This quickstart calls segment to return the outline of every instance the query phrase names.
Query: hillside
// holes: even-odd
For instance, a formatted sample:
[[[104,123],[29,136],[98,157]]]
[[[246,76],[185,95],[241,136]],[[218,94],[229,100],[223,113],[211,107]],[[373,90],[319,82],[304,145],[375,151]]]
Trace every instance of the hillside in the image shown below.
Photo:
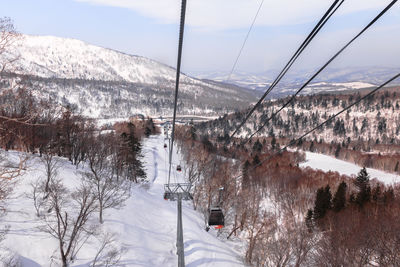
[[[400,157],[399,151],[400,143],[400,117],[398,113],[400,109],[400,87],[392,87],[369,97],[307,136],[295,145],[302,149],[334,156],[341,159],[355,163],[359,165],[383,170],[398,173]],[[285,145],[298,138],[304,133],[312,129],[364,95],[369,91],[367,90],[352,92],[345,92],[333,94],[320,94],[308,96],[299,96],[289,105],[274,117],[270,118],[289,98],[280,99],[263,103],[238,132],[237,137],[247,138],[266,122],[264,127],[253,138],[253,142],[258,138],[262,143],[267,143],[270,148],[275,149],[281,145]],[[245,117],[248,110],[224,116],[216,120],[201,123],[196,126],[196,130],[199,135],[209,135],[223,142],[236,128]],[[253,143],[249,142],[248,148],[252,147]]]
[[[305,139],[328,142],[347,142],[349,137],[351,141],[358,140],[371,141],[384,144],[393,143],[400,143],[399,132],[400,134],[400,118],[397,113],[400,108],[400,87],[395,87],[382,92],[378,93],[363,101],[344,114],[329,123],[319,131],[318,130]],[[361,92],[363,93],[321,94],[297,97],[294,102],[277,114],[261,131],[259,136],[266,136],[292,139],[298,137],[301,133],[314,127],[325,120],[331,115],[336,113],[346,106],[360,98],[366,91]],[[285,103],[290,99],[288,98],[283,98],[277,100],[264,102],[262,105],[239,131],[239,136],[245,137],[254,132],[266,120]],[[247,110],[228,115],[226,115],[214,121],[203,123],[199,128],[199,130],[203,129],[207,132],[215,131],[222,135],[232,133],[236,126],[241,122],[248,111]]]
[[[166,201],[162,198],[167,170],[167,152],[163,147],[164,137],[160,136],[152,136],[144,141],[144,150],[147,175],[150,181],[144,185],[137,184],[132,186],[131,196],[121,210],[109,210],[106,214],[104,225],[98,226],[102,233],[108,232],[114,234],[114,241],[111,245],[115,248],[123,248],[120,263],[116,266],[176,266],[177,262],[175,240],[176,242],[176,202]],[[11,254],[16,254],[23,267],[60,266],[58,261],[57,240],[39,229],[43,227],[43,221],[36,217],[31,194],[32,189],[31,184],[44,174],[43,166],[39,157],[32,156],[28,168],[18,180],[14,190],[14,195],[7,203],[8,212],[5,218],[1,223],[1,227],[9,225],[10,230],[1,246],[10,249]],[[193,210],[191,202],[183,202],[183,221],[186,262],[187,266],[239,266],[243,266],[239,253],[235,249],[240,243],[221,241],[216,236],[216,231],[212,230],[208,233],[204,229],[204,220],[201,214]],[[76,169],[66,158],[59,158],[59,176],[69,189],[79,186],[81,173],[87,170],[87,166]],[[101,235],[90,238],[81,249],[71,266],[90,266],[101,244]],[[18,153],[8,151],[7,156],[13,161],[18,161]],[[173,161],[174,166],[180,162],[180,155],[175,153]],[[183,179],[183,175],[176,173],[175,179]],[[0,249],[0,254],[4,255],[5,249]]]
[[[167,115],[171,113],[176,72],[174,68],[144,57],[130,55],[116,51],[88,44],[78,40],[47,36],[35,36],[23,35],[22,39],[6,54],[2,54],[3,59],[19,56],[12,69],[13,74],[3,75],[2,79],[13,79],[21,82],[21,86],[28,87],[40,99],[50,99],[64,105],[75,105],[84,115],[103,118],[114,117],[127,117],[136,113],[143,113],[149,115]],[[182,74],[180,92],[180,112],[187,114],[220,114],[235,110],[256,100],[255,94],[241,87],[215,82],[199,80]]]

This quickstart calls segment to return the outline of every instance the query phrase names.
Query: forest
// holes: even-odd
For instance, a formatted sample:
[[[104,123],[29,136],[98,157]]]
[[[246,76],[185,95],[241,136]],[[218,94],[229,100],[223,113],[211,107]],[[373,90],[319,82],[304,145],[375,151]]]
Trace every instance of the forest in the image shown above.
[[[193,203],[196,209],[206,214],[209,207],[216,204],[219,188],[224,187],[222,206],[227,227],[220,231],[220,236],[227,239],[238,238],[247,240],[245,259],[252,266],[398,266],[400,262],[400,253],[398,243],[400,239],[399,202],[400,190],[398,186],[386,186],[376,181],[371,181],[365,168],[361,169],[356,179],[333,172],[326,173],[318,170],[298,167],[299,162],[304,161],[304,153],[285,151],[276,155],[274,148],[268,143],[255,142],[242,147],[232,144],[226,145],[223,141],[201,135],[195,125],[180,127],[177,135],[180,148],[186,163],[188,176],[195,186]]]
[[[319,128],[311,134],[297,142],[295,146],[306,151],[316,152],[333,156],[362,166],[374,168],[393,173],[399,173],[400,154],[398,153],[400,142],[400,117],[397,113],[400,109],[400,87],[394,87],[385,89],[365,99],[348,111]],[[246,141],[248,136],[256,131],[266,121],[265,126],[251,139],[255,142],[266,142],[270,147],[275,148],[286,145],[295,140],[303,133],[315,127],[343,108],[359,99],[369,91],[360,92],[345,92],[338,94],[321,94],[297,97],[292,103],[275,116],[271,116],[288,98],[279,99],[274,101],[269,101],[260,106],[255,113],[238,133],[239,137],[244,137]],[[203,135],[208,135],[219,140],[226,140],[249,111],[245,110],[231,114],[222,116],[218,119],[203,123],[197,126],[197,131]],[[244,142],[237,139],[236,143]]]

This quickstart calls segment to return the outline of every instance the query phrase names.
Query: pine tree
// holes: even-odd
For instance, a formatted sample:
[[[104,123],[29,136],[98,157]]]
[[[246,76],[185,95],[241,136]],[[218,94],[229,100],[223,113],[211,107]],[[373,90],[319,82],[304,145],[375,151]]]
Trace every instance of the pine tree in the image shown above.
[[[305,219],[305,222],[307,227],[310,232],[312,231],[314,226],[313,221],[313,213],[312,209],[308,209]]]
[[[250,163],[247,159],[243,167],[242,172],[242,186],[245,187],[249,184],[249,179],[248,170],[250,166]]]
[[[253,159],[253,164],[254,166],[258,166],[258,163],[259,165],[261,161],[260,160],[257,154],[256,154],[254,158]]]
[[[335,151],[335,157],[338,158],[339,158],[341,147],[341,146],[342,145],[338,144]]]
[[[370,200],[371,194],[371,189],[369,185],[369,175],[367,172],[365,167],[363,167],[358,174],[354,183],[358,190],[358,192],[356,198],[356,202],[361,206],[362,206],[367,202]]]
[[[313,212],[314,214],[314,219],[320,219],[324,217],[326,213],[331,207],[331,200],[332,196],[331,194],[329,185],[328,185],[324,188],[322,187],[317,190],[317,193]]]
[[[260,140],[256,140],[256,141],[253,146],[253,151],[257,152],[261,152],[261,151],[263,147],[263,145],[258,141]]]
[[[381,188],[379,184],[372,190],[372,198],[374,202],[378,202],[381,198]]]
[[[336,212],[338,212],[344,208],[346,204],[346,195],[347,185],[344,181],[342,182],[341,182],[336,192],[332,201],[332,209]]]
[[[312,141],[310,145],[309,150],[310,152],[314,152],[314,142]]]
[[[272,151],[273,150],[275,150],[276,146],[276,140],[275,136],[273,136],[271,142]]]
[[[124,163],[127,178],[132,180],[138,183],[138,178],[146,178],[146,173],[145,173],[143,164],[141,160],[143,158],[142,151],[142,145],[138,139],[135,134],[135,125],[131,123],[128,123],[128,131],[121,134],[122,145],[121,154],[121,159]]]

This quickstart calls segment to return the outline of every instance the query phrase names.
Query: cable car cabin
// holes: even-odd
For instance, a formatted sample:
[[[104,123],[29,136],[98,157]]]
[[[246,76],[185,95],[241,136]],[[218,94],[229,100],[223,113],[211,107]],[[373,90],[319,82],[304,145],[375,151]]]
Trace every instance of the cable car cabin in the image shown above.
[[[169,192],[164,192],[164,200],[168,200],[171,199],[171,193]]]
[[[208,220],[208,226],[215,226],[215,229],[221,229],[223,226],[224,228],[224,216],[222,211],[221,208],[217,207],[213,207],[211,208],[210,208]]]
[[[177,171],[181,172],[182,170],[181,166],[179,165],[177,165]]]
[[[167,144],[164,144],[164,148],[167,148]]]

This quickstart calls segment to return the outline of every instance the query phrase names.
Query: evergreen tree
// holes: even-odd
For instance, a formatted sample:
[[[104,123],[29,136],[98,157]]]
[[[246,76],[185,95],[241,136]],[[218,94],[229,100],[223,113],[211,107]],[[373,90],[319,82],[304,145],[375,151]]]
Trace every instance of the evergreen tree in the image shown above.
[[[253,151],[257,152],[261,152],[261,151],[263,147],[263,145],[259,142],[258,138],[257,140],[254,144],[253,147]]]
[[[313,221],[313,213],[312,209],[308,209],[305,219],[305,222],[307,227],[310,232],[312,231],[314,226]]]
[[[314,219],[320,219],[324,217],[326,213],[331,207],[331,200],[332,196],[331,194],[329,185],[328,184],[325,188],[321,187],[317,191],[313,214],[314,212]]]
[[[259,164],[260,164],[260,160],[257,154],[256,154],[254,158],[253,159],[253,165],[256,166]]]
[[[197,128],[196,130],[195,126],[192,125],[190,128],[190,132],[191,138],[192,140],[196,140],[197,138]]]
[[[399,162],[398,160],[394,169],[394,172],[398,172],[399,170]]]
[[[358,190],[358,192],[356,198],[356,202],[361,206],[362,206],[367,202],[370,200],[371,194],[371,189],[369,185],[369,175],[367,172],[365,167],[363,167],[358,174],[354,183]]]
[[[336,192],[332,201],[332,209],[336,212],[338,212],[344,208],[346,203],[346,195],[347,185],[344,181],[342,182],[341,182]]]
[[[335,157],[338,158],[339,158],[341,147],[341,146],[342,145],[338,144],[335,151]]]
[[[276,140],[275,136],[273,136],[271,142],[272,150],[275,150],[276,146]]]
[[[250,166],[250,163],[247,159],[243,167],[242,174],[242,186],[246,187],[248,185],[249,181],[248,170]]]
[[[143,158],[142,151],[142,145],[138,139],[135,134],[135,127],[133,123],[128,123],[128,132],[121,133],[122,147],[120,153],[121,159],[125,168],[126,177],[131,180],[138,182],[138,178],[146,178],[146,173],[145,173],[143,164],[141,160]]]
[[[381,188],[379,184],[372,190],[372,198],[374,202],[378,202],[381,198]]]
[[[310,145],[309,150],[310,152],[314,152],[314,148],[315,150],[314,146],[314,142],[312,141]]]

